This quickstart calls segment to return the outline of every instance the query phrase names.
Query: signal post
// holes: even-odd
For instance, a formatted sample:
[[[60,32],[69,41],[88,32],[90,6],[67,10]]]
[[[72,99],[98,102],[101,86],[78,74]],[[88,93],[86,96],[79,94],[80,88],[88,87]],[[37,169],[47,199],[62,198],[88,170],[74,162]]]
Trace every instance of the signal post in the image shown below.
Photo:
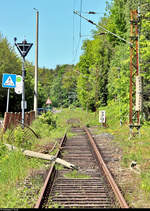
[[[25,100],[25,66],[24,68],[25,60],[25,56],[27,55],[33,44],[31,43],[27,43],[27,41],[25,40],[21,43],[16,43],[17,39],[18,38],[14,38],[15,44],[15,45],[17,48],[22,57],[22,99],[21,103],[22,115],[22,127],[24,130],[24,122],[25,114],[25,110],[27,107],[27,102]]]

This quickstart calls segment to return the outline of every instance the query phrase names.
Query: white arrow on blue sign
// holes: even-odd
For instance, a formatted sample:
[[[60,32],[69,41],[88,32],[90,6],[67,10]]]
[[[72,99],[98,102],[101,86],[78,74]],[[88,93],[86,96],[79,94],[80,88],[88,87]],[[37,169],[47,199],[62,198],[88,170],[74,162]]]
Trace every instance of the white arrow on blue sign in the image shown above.
[[[9,74],[5,73],[3,74],[2,83],[2,87],[9,88],[15,88],[16,86],[16,74]]]

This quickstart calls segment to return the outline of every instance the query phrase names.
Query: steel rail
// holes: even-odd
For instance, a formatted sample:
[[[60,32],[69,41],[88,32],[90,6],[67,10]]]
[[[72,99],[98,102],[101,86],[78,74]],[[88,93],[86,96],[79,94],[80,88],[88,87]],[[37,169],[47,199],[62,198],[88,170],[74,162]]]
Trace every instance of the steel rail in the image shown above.
[[[96,156],[97,159],[99,163],[99,166],[102,167],[103,170],[107,179],[113,190],[116,197],[119,202],[121,208],[129,208],[129,207],[126,202],[123,196],[114,180],[103,159],[97,146],[89,130],[85,127],[82,129],[84,129],[88,136],[92,147]]]
[[[41,190],[41,192],[38,200],[35,206],[33,207],[36,208],[41,208],[44,196],[46,195],[46,190],[48,187],[49,183],[51,183],[50,186],[52,186],[54,176],[55,176],[56,169],[55,168],[55,162],[54,160],[50,169],[50,171],[49,171],[43,186]],[[60,144],[60,148],[56,154],[56,157],[58,157],[60,153],[61,149],[62,146],[63,148],[63,144],[64,145],[67,138],[66,133],[65,134],[63,138],[62,137]]]

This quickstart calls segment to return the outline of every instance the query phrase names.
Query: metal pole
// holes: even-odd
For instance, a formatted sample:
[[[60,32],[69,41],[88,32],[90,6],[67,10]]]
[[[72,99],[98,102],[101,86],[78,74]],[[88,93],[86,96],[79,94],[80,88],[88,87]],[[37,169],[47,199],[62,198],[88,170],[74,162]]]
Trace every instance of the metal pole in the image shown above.
[[[139,57],[138,61],[139,73],[140,75],[140,25],[138,28],[138,59]],[[141,16],[140,11],[140,3],[139,1],[138,12],[138,18],[140,22],[140,14]]]
[[[34,106],[35,116],[36,118],[38,114],[37,110],[38,104],[38,30],[39,26],[38,28],[39,22],[39,13],[37,10],[36,15],[36,38],[35,53],[35,79],[34,94]]]
[[[133,111],[132,113],[132,106],[133,108],[132,102],[133,98],[132,100],[132,88],[133,80],[132,82],[133,78],[132,80],[133,74],[133,64],[132,66],[133,60],[133,47],[131,44],[130,49],[130,81],[129,96],[129,124],[132,128],[133,123],[132,120]],[[130,28],[131,38],[133,35],[133,13],[131,10],[131,24]]]
[[[25,59],[26,58],[22,57],[22,100],[21,104],[22,112],[22,127],[24,130],[24,125],[25,111],[25,82],[24,84],[25,80],[25,68],[24,67]]]
[[[10,88],[8,88],[7,95],[7,101],[6,112],[8,112],[9,104],[9,98],[10,92]]]
[[[137,30],[138,38],[138,75],[140,75],[140,25],[139,25]],[[138,10],[138,14],[136,15],[139,17],[137,17],[139,22],[140,22],[140,2],[139,0]],[[138,123],[140,126],[140,120],[141,116],[139,111],[138,118]],[[140,135],[140,130],[139,132],[139,137]],[[140,94],[142,95],[142,93]],[[140,97],[142,98],[142,96]]]
[[[137,38],[136,41],[136,64],[137,62],[136,66],[137,64],[136,76],[140,75],[139,74],[139,34],[138,19],[138,11],[135,12],[137,23],[135,26],[135,33]],[[137,125],[140,125],[140,111],[137,111]]]

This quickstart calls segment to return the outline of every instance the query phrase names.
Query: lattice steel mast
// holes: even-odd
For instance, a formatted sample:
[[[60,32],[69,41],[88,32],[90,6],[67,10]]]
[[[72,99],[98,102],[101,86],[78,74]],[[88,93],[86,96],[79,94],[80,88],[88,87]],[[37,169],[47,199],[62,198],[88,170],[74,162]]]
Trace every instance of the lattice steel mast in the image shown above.
[[[131,135],[132,133],[133,128],[137,128],[139,134],[140,126],[140,112],[142,109],[142,84],[139,67],[139,20],[140,22],[139,14],[139,10],[134,10],[132,11],[131,12],[131,27],[130,32],[131,30],[131,35],[130,37],[132,45],[130,45],[130,83],[129,102],[129,123],[130,131]]]

